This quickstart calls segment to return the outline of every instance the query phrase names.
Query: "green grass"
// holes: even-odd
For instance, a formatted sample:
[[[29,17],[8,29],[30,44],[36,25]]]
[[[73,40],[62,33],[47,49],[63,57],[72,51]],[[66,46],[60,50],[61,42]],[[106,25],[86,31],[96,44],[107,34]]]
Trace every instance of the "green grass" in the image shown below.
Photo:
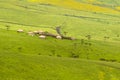
[[[2,53],[0,55],[0,79],[5,80],[40,80],[81,80],[79,79],[88,80],[119,80],[120,78],[119,71],[120,67],[120,64],[112,63],[99,62],[93,61],[80,60],[76,59],[64,58],[51,57],[45,56],[37,56],[25,55],[19,54],[13,53],[15,54],[5,53],[6,54]]]
[[[91,0],[92,2],[92,3],[96,4],[94,3],[98,4],[98,3],[104,6],[105,8],[105,6],[108,7],[112,7],[119,6],[120,4],[119,0],[92,0],[94,1]],[[81,1],[84,2],[89,3],[90,0],[80,0],[76,0],[76,1],[80,1],[81,3]]]
[[[98,12],[94,12],[85,10],[84,11],[80,10],[75,10],[49,4],[31,3],[24,0],[1,0],[0,3],[0,80],[120,80],[120,49],[120,24],[119,20],[120,16],[118,14]],[[49,37],[45,39],[39,39],[38,36],[29,36],[27,33],[28,31],[41,30],[50,32],[56,34],[55,27],[57,26],[61,26],[62,33],[67,32],[67,36],[75,37],[78,40],[59,40]],[[110,0],[107,0],[102,3],[104,5],[110,5],[106,7],[108,7],[113,9],[110,4],[119,5]],[[26,32],[20,33],[15,32],[19,29],[22,29]],[[91,35],[91,40],[89,40],[84,36]],[[10,26],[10,30],[8,32],[6,29],[6,25]],[[84,44],[81,43],[81,39],[84,39]],[[78,0],[81,2],[85,2],[87,0]],[[105,36],[110,38],[106,40],[104,38]],[[94,4],[93,5],[101,6],[102,5]],[[100,59],[105,60],[100,62]],[[102,6],[103,8],[107,6]],[[90,43],[92,45],[87,45]],[[112,60],[115,61],[116,62],[112,62]],[[103,0],[98,0],[101,1]]]
[[[103,40],[104,35],[105,36],[109,36],[111,40],[116,40],[113,38],[118,38],[115,36],[120,35],[120,29],[119,18],[120,16],[116,14],[101,13],[95,12],[97,13],[93,12],[72,10],[56,6],[52,5],[38,4],[31,3],[27,3],[23,1],[19,2],[15,1],[14,3],[5,3],[3,0],[3,5],[1,5],[0,17],[0,21],[9,22],[25,25],[30,25],[35,27],[46,28],[54,28],[57,26],[62,25],[62,31],[68,32],[68,35],[71,36],[78,38],[85,38],[85,36],[89,34],[92,35],[93,39],[99,40]],[[6,8],[6,5],[10,6]],[[63,26],[62,24],[65,22],[65,23]],[[7,15],[6,13],[7,10]],[[36,15],[38,16],[33,16]],[[26,7],[28,8],[25,8]],[[14,17],[16,18],[13,18]]]
[[[120,58],[119,51],[119,47],[120,49],[119,42],[97,41],[96,40],[94,41],[84,40],[84,42],[85,43],[81,44],[81,40],[77,40],[73,41],[69,40],[58,40],[53,38],[47,37],[47,39],[39,39],[38,36],[31,36],[27,35],[27,32],[23,33],[18,33],[15,31],[9,31],[2,29],[0,31],[1,40],[0,38],[0,53],[6,53],[4,52],[15,53],[27,54],[36,55],[43,55],[56,56],[60,55],[62,57],[72,57],[72,54],[79,55],[80,58],[87,59],[91,59],[98,60],[102,58],[109,59],[107,60],[113,59],[117,60],[118,63],[120,61],[119,56]],[[87,43],[91,43],[91,46],[85,44]]]

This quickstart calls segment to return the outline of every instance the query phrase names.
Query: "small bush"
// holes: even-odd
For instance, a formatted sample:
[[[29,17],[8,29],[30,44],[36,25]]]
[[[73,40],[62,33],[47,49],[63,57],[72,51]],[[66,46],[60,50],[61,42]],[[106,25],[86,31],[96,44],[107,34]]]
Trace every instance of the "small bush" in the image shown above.
[[[112,62],[116,62],[118,60],[111,59],[108,61]]]
[[[9,31],[10,27],[9,25],[5,25],[7,31],[8,29]]]
[[[107,60],[103,58],[101,58],[98,60],[105,61]]]
[[[18,47],[19,52],[21,52],[22,51],[22,47]]]
[[[52,56],[50,53],[49,56]]]
[[[61,57],[61,55],[57,55],[57,57]]]
[[[41,55],[41,53],[38,53],[38,55]]]
[[[113,62],[117,62],[117,60],[113,59],[107,60],[109,59],[100,58],[101,61]]]
[[[70,57],[75,58],[79,58],[79,55],[72,53]]]

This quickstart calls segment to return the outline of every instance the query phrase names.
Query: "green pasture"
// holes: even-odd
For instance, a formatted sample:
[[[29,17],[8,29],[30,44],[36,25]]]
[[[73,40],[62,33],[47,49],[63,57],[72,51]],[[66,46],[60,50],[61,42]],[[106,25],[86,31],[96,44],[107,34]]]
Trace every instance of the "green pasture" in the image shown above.
[[[120,23],[120,15],[117,14],[87,11],[88,10],[75,10],[49,4],[33,3],[29,2],[26,0],[0,0],[0,80],[120,80]],[[41,39],[37,36],[39,35],[31,36],[26,33],[32,31],[40,30],[49,32],[57,35],[55,28],[61,26],[61,34],[68,36],[76,38],[76,40],[57,39],[50,37],[45,38],[47,39]],[[111,8],[116,8],[113,6],[119,6],[119,0],[99,0],[102,4],[102,5],[90,3],[86,0],[76,0],[78,1],[95,5]],[[17,33],[17,29],[23,29],[25,33]],[[9,29],[6,28],[9,27]],[[86,36],[91,36],[89,37]]]

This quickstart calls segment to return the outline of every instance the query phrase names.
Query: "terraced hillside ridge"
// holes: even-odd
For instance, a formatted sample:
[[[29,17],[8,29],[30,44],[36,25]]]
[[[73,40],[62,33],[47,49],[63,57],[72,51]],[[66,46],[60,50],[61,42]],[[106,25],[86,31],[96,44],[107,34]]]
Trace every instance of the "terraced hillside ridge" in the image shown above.
[[[61,0],[0,0],[0,80],[120,80],[120,34],[120,1],[118,0]],[[44,36],[43,33],[47,35],[45,39],[41,39],[40,34],[34,33],[40,31],[42,35],[41,36]],[[59,34],[65,37],[64,39],[56,38]],[[53,36],[48,36],[48,34]],[[21,30],[22,32],[18,31]]]

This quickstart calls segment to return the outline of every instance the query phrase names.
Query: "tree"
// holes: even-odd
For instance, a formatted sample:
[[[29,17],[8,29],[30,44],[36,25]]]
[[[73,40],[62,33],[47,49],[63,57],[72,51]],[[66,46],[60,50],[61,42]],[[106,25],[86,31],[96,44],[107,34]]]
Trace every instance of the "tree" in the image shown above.
[[[61,36],[63,36],[61,32],[61,28],[62,27],[58,26],[56,28],[57,33]]]
[[[111,37],[104,36],[104,40],[106,40],[110,38]]]
[[[10,29],[10,26],[8,25],[5,26],[7,31],[8,30]]]
[[[91,35],[88,35],[86,36],[89,41],[91,39]]]

